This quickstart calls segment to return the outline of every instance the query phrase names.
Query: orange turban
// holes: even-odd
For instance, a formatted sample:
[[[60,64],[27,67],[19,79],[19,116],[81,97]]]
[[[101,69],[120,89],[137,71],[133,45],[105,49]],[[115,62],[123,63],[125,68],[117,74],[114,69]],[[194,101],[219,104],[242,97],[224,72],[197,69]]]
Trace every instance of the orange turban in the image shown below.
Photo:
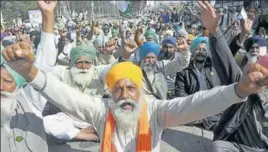
[[[117,82],[121,79],[125,78],[129,78],[131,80],[140,88],[142,87],[142,77],[143,79],[142,71],[139,66],[136,65],[131,62],[122,62],[114,65],[107,73],[105,79],[107,85],[110,90],[112,90]]]

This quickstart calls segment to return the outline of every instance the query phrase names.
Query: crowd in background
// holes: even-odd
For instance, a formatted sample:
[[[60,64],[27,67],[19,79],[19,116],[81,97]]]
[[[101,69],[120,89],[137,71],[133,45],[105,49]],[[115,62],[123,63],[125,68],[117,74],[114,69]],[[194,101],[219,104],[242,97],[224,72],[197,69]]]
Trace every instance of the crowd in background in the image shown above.
[[[178,98],[185,98],[205,90],[212,90],[220,86],[233,84],[241,80],[248,64],[261,63],[267,64],[268,42],[268,30],[267,25],[262,25],[259,17],[254,13],[258,10],[254,5],[244,8],[247,13],[247,19],[240,16],[241,9],[230,9],[226,7],[213,11],[207,10],[208,7],[199,6],[200,12],[193,12],[190,8],[155,11],[150,11],[145,17],[108,21],[100,21],[78,16],[63,22],[54,16],[55,3],[40,2],[38,4],[43,16],[43,22],[40,29],[33,29],[24,26],[20,27],[1,29],[1,50],[4,51],[17,44],[22,42],[32,47],[35,55],[34,65],[45,73],[50,73],[58,80],[83,94],[100,98],[104,101],[114,99],[110,92],[109,79],[105,76],[110,74],[110,69],[121,63],[130,61],[142,69],[142,92],[146,101],[160,100],[163,102],[170,101],[165,110],[172,111],[172,101]],[[69,109],[58,103],[64,98],[68,102],[71,94],[67,97],[51,98],[57,95],[47,95],[46,87],[37,89],[25,83],[25,79],[8,69],[16,84],[15,91],[22,90],[17,98],[20,104],[16,114],[34,113],[34,115],[24,116],[31,121],[37,121],[32,124],[35,129],[26,130],[34,134],[29,135],[28,145],[12,144],[9,140],[3,141],[2,136],[7,135],[18,125],[27,128],[19,117],[11,121],[7,114],[1,114],[1,143],[10,146],[1,146],[4,151],[13,151],[20,148],[29,151],[37,152],[42,148],[46,150],[44,137],[48,135],[54,138],[61,144],[71,141],[93,141],[100,142],[103,135],[96,126],[95,121],[85,121],[81,119],[83,111],[75,115],[71,114]],[[268,148],[268,104],[268,93],[266,88],[260,92],[249,96],[244,101],[224,108],[217,112],[210,112],[214,115],[205,114],[204,118],[197,120],[191,115],[187,115],[190,121],[180,118],[181,123],[172,123],[171,121],[178,122],[175,116],[171,118],[165,115],[169,120],[165,123],[192,125],[214,131],[214,143],[210,151],[216,152],[228,147],[232,151],[242,151],[249,152],[254,151],[265,152]],[[3,83],[7,83],[1,74],[1,101],[5,96],[4,91],[8,92]],[[2,74],[2,65],[9,69],[6,62],[1,55],[1,72]],[[16,135],[12,136],[17,142],[19,136],[25,137],[18,131]],[[34,133],[43,136],[34,143],[35,137]],[[2,106],[3,100],[0,107],[11,108],[11,114],[15,106]],[[192,110],[198,113],[197,106],[193,103]],[[94,113],[94,103],[92,111],[88,112],[91,117]],[[132,120],[131,116],[126,115],[122,118]],[[134,74],[130,69],[123,69],[122,70]],[[62,90],[58,90],[53,94],[61,94]],[[190,111],[181,111],[181,115]],[[2,135],[2,128],[7,128]],[[205,100],[206,96],[198,96]],[[210,110],[216,107],[206,107]],[[10,126],[5,125],[8,120]]]

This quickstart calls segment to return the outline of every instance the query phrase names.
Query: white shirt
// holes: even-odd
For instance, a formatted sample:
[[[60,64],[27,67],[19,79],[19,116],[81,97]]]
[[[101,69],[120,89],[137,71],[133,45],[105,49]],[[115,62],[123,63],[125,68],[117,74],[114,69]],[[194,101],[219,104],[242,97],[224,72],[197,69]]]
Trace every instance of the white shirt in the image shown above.
[[[41,32],[41,39],[36,52],[35,61],[34,65],[41,69],[45,72],[51,71],[51,70],[54,66],[56,62],[57,51],[56,50],[54,39],[54,34],[51,33]],[[22,90],[22,94],[25,98],[29,105],[29,106],[38,117],[42,118],[42,113],[45,106],[47,102],[47,100],[40,95],[40,93],[35,90],[29,85],[28,85]]]
[[[202,119],[215,114],[226,109],[231,105],[243,101],[235,94],[234,83],[233,85],[216,87],[210,90],[202,91],[196,93],[190,96],[177,98],[170,100],[155,100],[147,101],[150,127],[152,134],[152,138],[151,140],[153,152],[160,152],[160,146],[161,136],[164,128],[177,126],[179,125],[186,124],[193,121]],[[63,111],[71,114],[94,125],[98,134],[102,142],[104,128],[109,106],[107,101],[104,101],[100,98],[86,95],[73,89],[67,85],[61,82],[51,74],[47,73],[47,81],[45,81],[45,75],[41,72],[38,73],[34,80],[29,84],[38,89],[43,88],[46,82],[46,86],[42,92],[49,98],[51,102],[59,107]],[[128,138],[132,139],[133,137],[124,136],[122,137],[130,146],[130,150],[131,152],[136,150],[136,145],[128,142],[129,140],[123,138]],[[126,148],[124,143],[120,143],[115,149]],[[114,131],[114,132],[115,136],[123,136]],[[114,143],[116,143],[117,137],[114,137]],[[136,135],[133,140],[136,142]],[[61,93],[57,92],[61,89]]]

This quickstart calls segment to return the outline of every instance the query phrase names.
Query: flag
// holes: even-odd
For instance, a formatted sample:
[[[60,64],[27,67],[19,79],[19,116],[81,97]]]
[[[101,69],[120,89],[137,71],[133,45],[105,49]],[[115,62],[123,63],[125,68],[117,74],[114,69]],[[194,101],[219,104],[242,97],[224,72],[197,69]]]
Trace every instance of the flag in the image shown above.
[[[129,1],[117,1],[117,3],[120,15],[123,17],[127,17],[131,16],[132,9],[131,2]]]

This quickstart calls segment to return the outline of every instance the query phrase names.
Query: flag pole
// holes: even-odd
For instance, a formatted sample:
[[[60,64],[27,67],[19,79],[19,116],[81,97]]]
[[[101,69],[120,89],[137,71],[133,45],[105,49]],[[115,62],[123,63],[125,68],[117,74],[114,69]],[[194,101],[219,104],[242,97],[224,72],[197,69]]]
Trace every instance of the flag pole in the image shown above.
[[[118,5],[119,1],[116,1],[117,11],[118,11],[118,15],[119,27],[121,24],[120,16],[119,3]]]

